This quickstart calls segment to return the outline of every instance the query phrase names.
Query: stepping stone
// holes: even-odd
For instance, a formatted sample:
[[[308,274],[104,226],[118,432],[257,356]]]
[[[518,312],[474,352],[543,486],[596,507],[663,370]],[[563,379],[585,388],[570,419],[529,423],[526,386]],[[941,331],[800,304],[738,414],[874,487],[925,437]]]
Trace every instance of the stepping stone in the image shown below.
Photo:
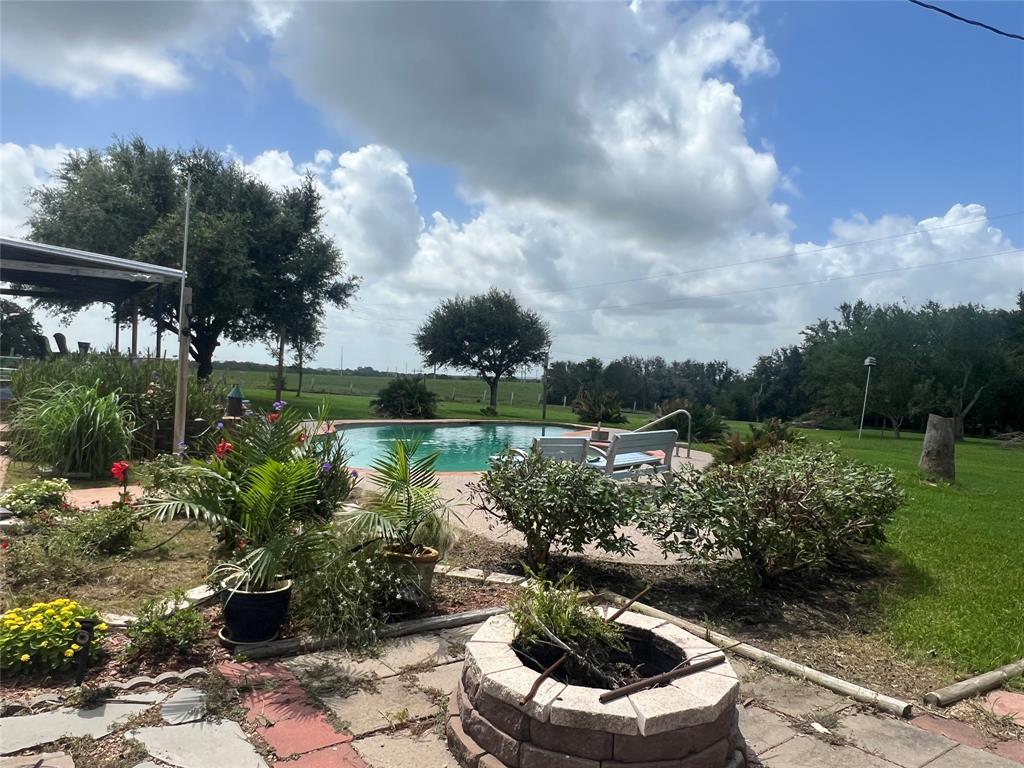
[[[878,755],[904,768],[918,768],[957,746],[956,742],[942,736],[927,732],[910,724],[891,719],[862,714],[857,714],[842,719],[836,732],[849,739],[860,748]]]
[[[156,763],[152,761],[146,760],[133,767],[136,768],[164,768],[164,766],[161,766]]]
[[[270,726],[259,726],[257,731],[276,753],[282,759],[349,742],[352,738],[349,734],[337,732],[318,711],[315,717],[297,717],[281,720]]]
[[[89,736],[95,738],[105,737],[113,725],[149,708],[149,704],[135,704],[123,702],[107,702],[99,707],[87,710],[64,708],[55,711],[0,720],[0,754],[9,754],[67,737]]]
[[[0,758],[0,768],[36,768],[38,763],[38,768],[76,768],[70,755],[62,752],[51,753],[37,754],[28,756],[6,757]]]
[[[447,748],[445,743],[431,730],[417,736],[405,731],[394,734],[385,734],[367,737],[353,742],[356,751],[375,768],[407,768],[411,766],[424,766],[424,768],[459,768],[458,764]]]
[[[739,707],[739,731],[754,754],[760,755],[796,736],[797,732],[779,715],[756,706]]]
[[[294,760],[290,760],[279,764],[288,768],[370,768],[350,744],[342,744],[302,755]]]
[[[832,745],[814,737],[800,735],[759,756],[764,764],[773,768],[893,768],[892,763],[852,747]]]
[[[944,736],[954,741],[964,745],[981,749],[986,747],[990,740],[979,731],[966,723],[953,719],[940,717],[930,714],[923,714],[913,717],[909,722],[913,725],[926,731]]]
[[[377,658],[357,658],[347,652],[330,650],[306,654],[283,660],[281,664],[305,682],[314,682],[318,677],[335,678],[347,678],[357,682],[391,676],[396,672]]]
[[[997,690],[988,693],[985,698],[985,703],[994,714],[1001,716],[1011,716],[1017,725],[1024,727],[1024,694],[1001,690]]]
[[[180,768],[268,768],[267,764],[246,739],[239,725],[232,721],[224,720],[217,723],[200,722],[171,726],[146,727],[129,732],[128,737],[141,742],[152,757]]]
[[[764,702],[772,709],[795,718],[802,718],[813,712],[826,711],[837,711],[847,704],[846,700],[820,687],[779,676],[769,676],[755,681],[742,683],[740,690],[740,701],[752,697]]]
[[[430,689],[439,691],[443,694],[448,694],[454,691],[461,677],[463,665],[463,661],[458,661],[448,664],[444,664],[423,672],[415,672],[415,686],[422,691]]]
[[[463,645],[471,640],[476,631],[483,625],[483,621],[478,623],[442,630],[438,634],[445,640],[453,645],[458,646]],[[449,650],[458,650],[457,648]]]
[[[163,701],[167,696],[166,692],[154,691],[149,692],[129,693],[121,694],[115,697],[112,701],[131,703],[145,704],[152,705]]]
[[[347,697],[337,696],[323,696],[322,701],[339,719],[343,727],[356,737],[389,727],[396,721],[420,719],[433,715],[437,705],[423,693],[412,688],[399,678],[391,677],[380,681],[376,691],[359,691]]]
[[[934,761],[928,764],[928,768],[1020,768],[1020,762],[1000,757],[991,753],[960,745],[939,757]]]
[[[203,691],[192,688],[182,688],[175,692],[162,704],[160,711],[162,719],[170,725],[177,725],[202,720],[206,713],[206,695]]]
[[[439,633],[411,635],[392,639],[385,642],[378,660],[398,674],[411,668],[420,668],[426,665],[434,666],[447,663],[462,656],[461,650],[456,643],[451,642]]]

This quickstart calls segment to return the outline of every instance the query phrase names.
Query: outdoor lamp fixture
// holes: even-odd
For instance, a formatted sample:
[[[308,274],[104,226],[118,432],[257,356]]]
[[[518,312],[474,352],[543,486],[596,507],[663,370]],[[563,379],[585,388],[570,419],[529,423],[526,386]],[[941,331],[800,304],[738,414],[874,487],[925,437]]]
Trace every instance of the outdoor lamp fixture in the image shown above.
[[[81,687],[88,665],[95,628],[100,620],[78,615],[74,620],[79,627],[75,634],[75,642],[83,649],[78,658],[78,663],[76,673],[76,684]]]
[[[243,414],[243,402],[244,396],[237,382],[228,395],[226,412],[227,416],[234,417],[241,417]]]
[[[867,372],[864,397],[858,435],[858,439],[860,439],[863,431],[863,425],[866,412],[866,407],[872,368],[878,364],[874,356],[869,356],[865,358],[863,365],[867,368]]]

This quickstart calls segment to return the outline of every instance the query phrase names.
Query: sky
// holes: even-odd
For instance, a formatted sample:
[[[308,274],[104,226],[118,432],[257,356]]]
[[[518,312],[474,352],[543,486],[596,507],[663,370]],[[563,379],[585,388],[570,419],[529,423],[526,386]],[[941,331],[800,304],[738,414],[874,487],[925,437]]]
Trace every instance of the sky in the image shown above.
[[[24,236],[27,189],[45,183],[68,152],[137,134],[153,145],[214,148],[274,186],[294,185],[308,169],[315,174],[326,205],[325,227],[363,283],[350,307],[328,309],[319,365],[413,371],[421,365],[411,335],[440,298],[498,287],[511,291],[552,325],[552,359],[659,354],[669,359],[722,359],[743,370],[774,347],[800,342],[800,330],[846,301],[977,303],[1010,308],[1024,281],[1024,44],[904,2],[630,3],[183,3],[5,2],[0,16],[0,232]],[[945,2],[943,8],[1024,34],[1024,2]],[[94,304],[65,328],[44,316],[44,328],[103,345],[113,340],[108,308]],[[270,360],[264,345],[222,344],[217,359]]]

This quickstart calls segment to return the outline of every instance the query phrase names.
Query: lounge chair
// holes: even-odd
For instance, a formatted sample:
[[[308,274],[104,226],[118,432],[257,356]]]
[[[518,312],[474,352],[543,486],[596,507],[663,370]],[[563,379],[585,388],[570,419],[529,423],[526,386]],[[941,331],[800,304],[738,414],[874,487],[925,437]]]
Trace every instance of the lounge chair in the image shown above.
[[[636,477],[643,474],[663,474],[671,471],[671,460],[678,434],[677,430],[662,430],[658,431],[622,433],[613,435],[607,451],[592,447],[601,455],[588,461],[588,465],[609,475],[614,479],[622,479]]]
[[[565,437],[544,436],[533,439],[532,450],[547,458],[581,464],[586,461],[589,442],[587,437]],[[525,450],[513,448],[512,453],[524,458],[528,455]]]
[[[57,345],[58,350],[58,354],[63,355],[69,354],[66,337],[62,332],[58,332],[53,334],[54,339]]]

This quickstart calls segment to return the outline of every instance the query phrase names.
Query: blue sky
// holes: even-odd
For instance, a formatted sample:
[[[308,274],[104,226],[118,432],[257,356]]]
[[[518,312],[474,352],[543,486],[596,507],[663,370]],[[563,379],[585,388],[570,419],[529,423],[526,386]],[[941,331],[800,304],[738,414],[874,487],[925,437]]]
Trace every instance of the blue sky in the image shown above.
[[[550,316],[565,355],[655,353],[671,357],[723,357],[742,367],[774,345],[798,341],[798,330],[845,299],[976,301],[1005,305],[1024,284],[1019,252],[964,266],[965,281],[946,269],[917,269],[922,264],[1011,250],[1024,243],[1024,216],[1000,216],[1024,210],[1024,45],[902,2],[769,3],[758,5],[644,6],[634,14],[622,5],[397,5],[160,4],[156,20],[115,5],[92,4],[89,29],[54,4],[5,3],[0,138],[4,142],[3,225],[10,231],[25,214],[19,195],[25,184],[43,182],[62,148],[103,147],[113,135],[139,134],[151,143],[179,147],[203,144],[233,154],[270,183],[288,183],[324,148],[332,154],[316,166],[329,207],[328,226],[366,282],[352,310],[329,313],[324,363],[336,360],[343,338],[352,363],[415,367],[408,334],[436,298],[500,284]],[[829,288],[731,299],[714,298],[743,285],[771,285],[869,272],[895,263],[916,269],[889,279],[851,280]],[[1024,3],[944,3],[949,9],[1016,32],[1024,31]],[[771,268],[728,270],[667,282],[657,275],[790,253]],[[943,234],[888,239],[884,248],[859,246],[864,241],[938,227]],[[575,287],[647,275],[652,279],[610,291]],[[262,359],[260,346],[222,349],[222,355]],[[80,319],[84,333],[101,334],[99,310]],[[836,245],[827,258],[800,255]],[[680,307],[654,311],[677,297]]]

